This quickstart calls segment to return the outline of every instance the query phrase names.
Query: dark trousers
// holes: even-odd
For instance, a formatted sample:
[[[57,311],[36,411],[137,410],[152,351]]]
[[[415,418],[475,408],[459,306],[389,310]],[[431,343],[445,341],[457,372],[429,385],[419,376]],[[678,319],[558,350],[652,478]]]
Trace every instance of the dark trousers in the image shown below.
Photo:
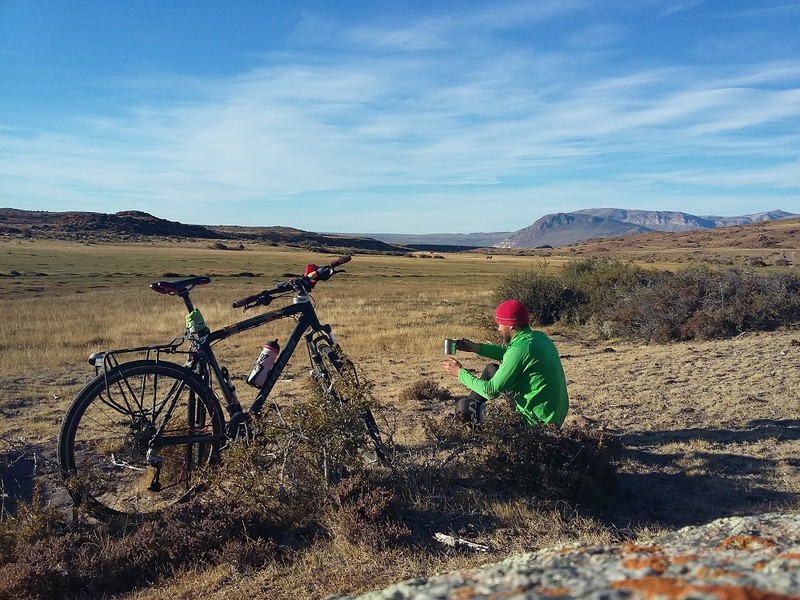
[[[487,400],[475,391],[471,391],[467,396],[456,398],[456,404],[455,415],[457,419],[467,423],[474,423],[481,422],[482,418],[484,405]],[[480,379],[488,381],[492,378],[500,366],[496,363],[488,363],[481,374]]]

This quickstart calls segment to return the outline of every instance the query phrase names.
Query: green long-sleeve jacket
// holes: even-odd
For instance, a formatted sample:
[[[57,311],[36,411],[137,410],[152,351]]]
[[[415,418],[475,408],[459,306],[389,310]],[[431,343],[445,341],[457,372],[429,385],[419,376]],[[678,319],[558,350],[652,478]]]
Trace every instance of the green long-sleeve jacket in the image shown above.
[[[565,376],[558,352],[551,339],[545,333],[525,327],[512,338],[508,346],[488,344],[480,344],[479,355],[494,360],[501,361],[499,368],[491,380],[481,380],[465,369],[461,369],[458,377],[460,382],[485,398],[491,399],[504,392],[510,392],[515,396],[516,408],[530,425],[539,422],[561,425],[566,417],[569,403]]]

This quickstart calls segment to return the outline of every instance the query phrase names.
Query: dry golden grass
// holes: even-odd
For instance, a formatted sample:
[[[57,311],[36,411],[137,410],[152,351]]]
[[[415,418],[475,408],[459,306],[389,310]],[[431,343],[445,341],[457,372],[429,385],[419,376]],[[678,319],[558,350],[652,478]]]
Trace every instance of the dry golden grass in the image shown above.
[[[337,591],[356,592],[401,579],[496,560],[510,553],[577,541],[606,543],[730,515],[797,506],[800,485],[800,330],[746,334],[726,341],[643,346],[588,338],[583,331],[559,326],[548,329],[563,357],[572,403],[570,419],[620,434],[627,448],[621,460],[619,490],[607,510],[543,507],[528,499],[494,499],[481,505],[473,535],[494,549],[486,556],[443,551],[437,556],[394,550],[381,553],[353,546],[340,539],[322,540],[289,564],[273,564],[248,576],[221,568],[180,573],[172,580],[129,596],[144,599],[194,597],[201,588],[206,598],[318,598]],[[215,280],[192,295],[214,329],[243,317],[229,306],[231,301],[264,288],[287,272],[301,272],[307,262],[325,263],[334,257],[291,249],[251,245],[243,252],[212,250],[202,243],[83,244],[53,241],[0,239],[0,274],[18,273],[0,280],[0,452],[21,439],[53,454],[59,422],[70,400],[94,373],[84,359],[98,349],[168,341],[183,332],[183,311],[180,301],[151,292],[147,284],[172,275],[209,274]],[[420,379],[430,379],[458,394],[460,385],[442,372],[441,339],[460,336],[493,341],[491,292],[498,279],[514,270],[542,268],[542,257],[499,255],[487,261],[481,254],[448,254],[444,259],[358,255],[340,276],[319,285],[315,294],[320,319],[331,323],[341,344],[375,386],[378,403],[395,409],[397,442],[411,446],[423,440],[422,418],[442,416],[450,407],[401,400],[403,390]],[[233,372],[244,401],[251,393],[243,381],[264,340],[287,335],[286,327],[271,325],[224,343],[217,355]],[[276,389],[278,402],[289,402],[299,392],[292,382],[281,382]],[[290,374],[306,370],[301,353],[290,365]],[[465,366],[480,370],[483,361],[465,354]],[[556,270],[566,258],[552,256],[544,267]],[[236,276],[249,271],[257,277]]]

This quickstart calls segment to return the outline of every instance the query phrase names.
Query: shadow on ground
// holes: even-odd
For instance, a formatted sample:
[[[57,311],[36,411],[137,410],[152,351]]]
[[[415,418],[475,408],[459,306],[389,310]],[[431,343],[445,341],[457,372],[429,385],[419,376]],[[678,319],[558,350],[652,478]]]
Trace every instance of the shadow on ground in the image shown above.
[[[0,514],[15,514],[18,502],[31,503],[38,486],[39,499],[46,505],[52,505],[65,510],[71,506],[71,501],[61,481],[53,452],[40,446],[17,443],[9,445],[0,445]]]
[[[619,527],[642,526],[667,526],[671,528],[702,524],[721,517],[752,514],[776,510],[797,504],[800,498],[791,485],[779,485],[784,470],[796,471],[799,462],[797,448],[766,454],[762,442],[771,442],[773,447],[800,441],[800,420],[762,420],[754,420],[741,429],[708,429],[694,428],[664,431],[642,431],[621,435],[625,448],[620,457],[617,492],[604,517]]]

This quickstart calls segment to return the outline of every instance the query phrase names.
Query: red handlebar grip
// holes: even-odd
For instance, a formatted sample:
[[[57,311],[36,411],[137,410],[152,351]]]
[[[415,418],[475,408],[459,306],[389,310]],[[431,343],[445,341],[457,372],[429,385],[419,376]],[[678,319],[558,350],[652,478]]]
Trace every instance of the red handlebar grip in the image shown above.
[[[350,255],[346,255],[339,258],[331,262],[329,265],[332,268],[339,266],[348,262],[352,259]]]

